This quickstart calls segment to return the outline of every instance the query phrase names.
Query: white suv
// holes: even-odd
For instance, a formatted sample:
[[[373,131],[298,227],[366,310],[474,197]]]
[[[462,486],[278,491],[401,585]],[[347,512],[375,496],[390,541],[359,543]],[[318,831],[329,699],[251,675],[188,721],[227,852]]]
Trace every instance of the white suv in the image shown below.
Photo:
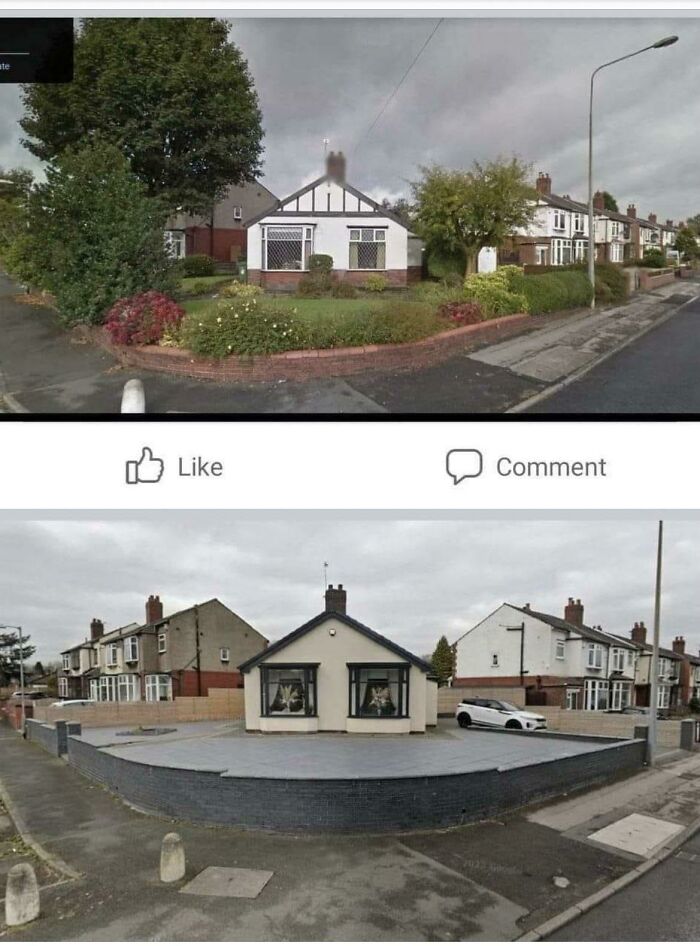
[[[547,728],[547,722],[545,717],[529,712],[520,709],[514,705],[505,701],[475,697],[464,700],[458,705],[455,715],[460,727],[467,728],[472,725],[519,730],[535,730]]]

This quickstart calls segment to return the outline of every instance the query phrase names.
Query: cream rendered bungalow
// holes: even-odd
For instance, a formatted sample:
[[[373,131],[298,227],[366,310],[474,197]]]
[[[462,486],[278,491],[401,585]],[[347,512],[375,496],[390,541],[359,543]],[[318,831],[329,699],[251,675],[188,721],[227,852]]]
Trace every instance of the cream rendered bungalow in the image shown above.
[[[400,733],[425,732],[426,727],[437,725],[437,684],[428,663],[346,614],[346,589],[329,585],[325,596],[326,610],[239,666],[244,678],[246,730],[256,732],[297,732]]]

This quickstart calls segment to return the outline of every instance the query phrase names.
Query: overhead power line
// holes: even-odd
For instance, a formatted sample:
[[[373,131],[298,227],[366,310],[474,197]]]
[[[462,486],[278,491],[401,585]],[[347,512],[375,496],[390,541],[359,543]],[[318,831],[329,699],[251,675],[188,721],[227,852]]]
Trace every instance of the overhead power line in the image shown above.
[[[383,105],[376,117],[366,131],[358,141],[353,149],[353,153],[355,152],[363,140],[369,136],[372,131],[376,126],[406,80],[408,76],[433,38],[439,28],[444,21],[444,18],[440,18],[430,33],[392,92]]]

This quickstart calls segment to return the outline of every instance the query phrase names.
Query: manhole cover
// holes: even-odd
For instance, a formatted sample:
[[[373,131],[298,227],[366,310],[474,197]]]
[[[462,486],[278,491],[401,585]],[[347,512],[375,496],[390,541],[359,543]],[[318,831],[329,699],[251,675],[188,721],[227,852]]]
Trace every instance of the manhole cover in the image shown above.
[[[191,881],[181,888],[180,893],[209,896],[256,899],[273,875],[272,871],[238,868],[212,867],[207,868],[197,875]]]
[[[166,734],[176,732],[176,728],[141,727],[135,729],[116,733],[116,735],[121,737],[126,736],[157,736]]]
[[[645,815],[635,813],[619,820],[589,835],[588,840],[596,841],[635,854],[646,857],[654,850],[682,830],[684,826]]]

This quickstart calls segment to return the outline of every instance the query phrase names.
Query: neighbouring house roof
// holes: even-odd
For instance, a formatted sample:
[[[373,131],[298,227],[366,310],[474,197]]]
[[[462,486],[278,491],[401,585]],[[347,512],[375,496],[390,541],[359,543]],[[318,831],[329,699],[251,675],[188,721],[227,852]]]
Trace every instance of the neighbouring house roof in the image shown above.
[[[298,215],[333,216],[358,216],[357,213],[341,211],[284,211],[283,207],[291,201],[299,198],[324,183],[330,182],[343,189],[351,195],[368,204],[373,208],[372,212],[376,212],[387,218],[392,220],[410,233],[410,229],[405,225],[398,216],[346,182],[337,180],[333,175],[325,174],[286,197],[277,201],[271,208],[247,220],[243,224],[246,229],[268,216]],[[367,216],[366,212],[360,216]]]
[[[277,653],[315,628],[328,619],[342,622],[367,638],[391,651],[427,674],[432,674],[432,668],[430,664],[367,626],[347,615],[334,611],[324,611],[263,650],[240,665],[238,669],[245,673],[249,671],[272,655]]]
[[[532,616],[555,628],[580,637],[611,646],[625,645],[628,649],[637,650],[641,649],[636,643],[585,625],[581,626],[572,623],[553,615],[512,605],[508,605],[516,610],[526,615]]]
[[[651,654],[653,648],[650,643],[638,644],[630,640],[619,635],[609,635],[621,642],[635,647],[644,654]],[[666,657],[677,660],[682,661],[685,655],[679,654],[672,650],[666,648],[660,647],[659,652],[660,656]]]
[[[548,205],[555,207],[572,211],[578,213],[587,213],[588,209],[587,205],[576,201],[567,196],[562,196],[554,194],[544,194],[538,193],[539,200]],[[600,211],[594,211],[594,213],[600,213]]]
[[[61,651],[61,655],[70,653],[84,648],[89,649],[94,649],[96,642],[87,640],[81,643],[65,649]]]

